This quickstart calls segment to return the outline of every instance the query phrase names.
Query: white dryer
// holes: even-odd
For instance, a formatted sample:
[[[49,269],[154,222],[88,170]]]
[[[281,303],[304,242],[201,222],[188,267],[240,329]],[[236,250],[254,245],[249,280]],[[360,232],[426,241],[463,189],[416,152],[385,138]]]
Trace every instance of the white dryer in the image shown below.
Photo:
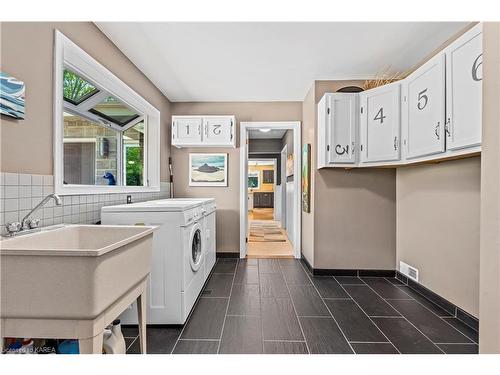
[[[154,225],[159,227],[155,232],[153,238],[153,248],[152,265],[147,305],[147,324],[184,324],[206,280],[207,275],[205,266],[206,238],[202,212],[203,204],[200,200],[176,199],[166,199],[138,203],[104,207],[102,208],[101,219],[103,224],[146,225]],[[120,318],[124,324],[137,324],[135,307],[131,307],[124,312]]]

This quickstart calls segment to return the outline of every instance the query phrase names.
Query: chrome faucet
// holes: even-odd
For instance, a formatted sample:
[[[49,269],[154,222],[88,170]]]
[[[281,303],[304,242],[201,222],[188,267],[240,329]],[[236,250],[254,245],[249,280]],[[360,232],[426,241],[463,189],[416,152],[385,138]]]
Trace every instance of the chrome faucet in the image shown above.
[[[62,200],[58,195],[54,194],[49,194],[37,205],[26,215],[22,218],[21,222],[10,222],[5,225],[8,235],[12,236],[19,232],[26,230],[33,229],[37,228],[39,224],[40,220],[38,219],[30,219],[30,217],[46,204],[50,199],[54,199],[57,206],[62,205]]]

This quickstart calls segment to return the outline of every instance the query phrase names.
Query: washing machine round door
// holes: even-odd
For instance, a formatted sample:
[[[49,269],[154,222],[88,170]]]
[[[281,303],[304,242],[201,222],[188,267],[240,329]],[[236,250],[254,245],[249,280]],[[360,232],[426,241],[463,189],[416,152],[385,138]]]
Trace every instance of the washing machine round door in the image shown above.
[[[197,225],[195,225],[191,233],[191,242],[190,240],[191,245],[190,263],[193,271],[198,271],[201,265],[202,257],[202,229]]]

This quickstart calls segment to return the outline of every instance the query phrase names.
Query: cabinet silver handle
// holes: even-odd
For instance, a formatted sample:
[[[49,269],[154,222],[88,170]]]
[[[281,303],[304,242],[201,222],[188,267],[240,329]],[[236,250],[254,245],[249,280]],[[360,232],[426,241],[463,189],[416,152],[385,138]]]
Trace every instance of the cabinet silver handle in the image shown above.
[[[394,150],[397,150],[397,137],[398,136],[394,137]]]
[[[201,134],[201,125],[198,126],[198,132],[200,136]]]
[[[437,140],[440,140],[440,136],[439,132],[440,126],[440,122],[438,122],[435,128],[435,134],[437,138]]]
[[[445,125],[445,132],[448,137],[451,137],[451,133],[450,129],[451,119],[452,118],[448,117],[446,122]]]

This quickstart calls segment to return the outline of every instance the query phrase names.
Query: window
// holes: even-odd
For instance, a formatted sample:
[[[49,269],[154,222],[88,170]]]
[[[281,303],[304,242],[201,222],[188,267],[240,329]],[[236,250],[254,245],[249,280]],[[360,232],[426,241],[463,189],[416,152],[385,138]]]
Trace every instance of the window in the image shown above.
[[[63,75],[64,85],[64,91],[63,89],[64,100],[69,102],[75,105],[77,105],[99,92],[99,90],[93,85],[79,76],[75,73],[69,70],[65,69]]]
[[[88,111],[92,113],[101,117],[118,125],[123,127],[129,123],[133,120],[137,119],[139,116],[136,112],[116,98],[112,96],[106,96],[102,101]]]
[[[54,170],[55,178],[55,190],[57,194],[94,194],[98,193],[159,191],[160,165],[160,113],[129,87],[63,35],[56,30],[54,90],[55,100],[54,116],[55,126],[54,138],[55,146]]]
[[[259,174],[258,170],[257,172],[248,172],[248,188],[251,189],[259,189],[260,187]]]
[[[130,186],[143,186],[144,148],[144,123],[142,122],[125,131],[123,144],[124,148],[123,154],[125,159],[124,164],[125,185]]]

